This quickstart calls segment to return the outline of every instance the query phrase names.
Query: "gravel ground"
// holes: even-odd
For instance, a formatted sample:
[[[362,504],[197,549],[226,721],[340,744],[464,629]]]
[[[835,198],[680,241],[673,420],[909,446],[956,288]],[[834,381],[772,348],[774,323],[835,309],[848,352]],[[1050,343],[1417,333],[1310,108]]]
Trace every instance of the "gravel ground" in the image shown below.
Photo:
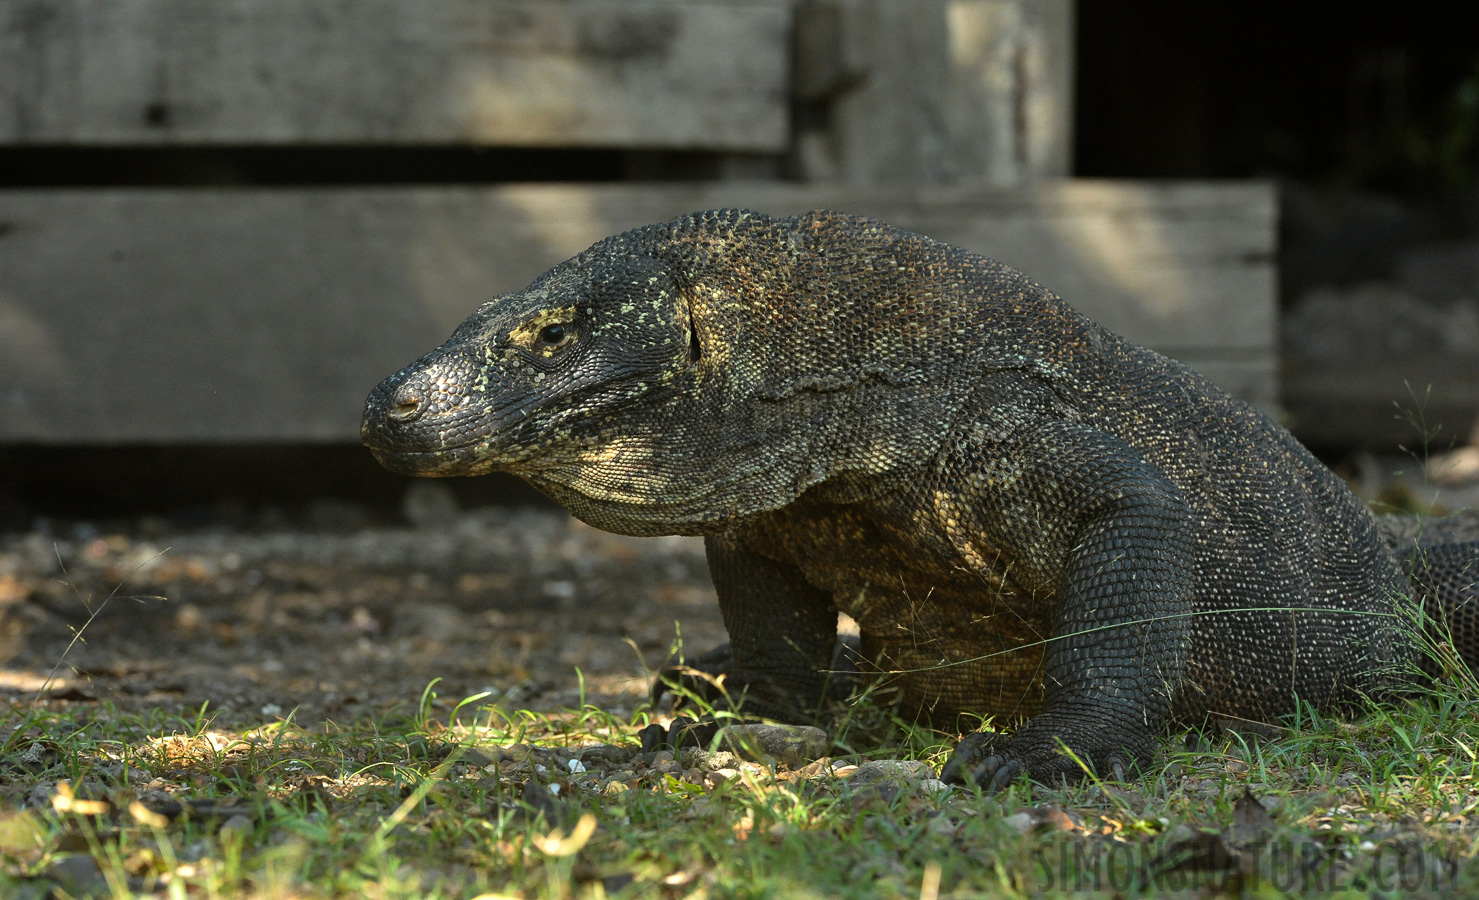
[[[298,723],[350,717],[359,709],[417,702],[430,680],[440,678],[436,691],[448,703],[484,689],[522,708],[549,709],[578,705],[581,671],[588,701],[619,713],[633,708],[647,692],[646,669],[662,664],[676,636],[678,621],[687,646],[701,650],[725,639],[699,538],[632,539],[597,532],[555,509],[491,508],[466,513],[422,514],[420,528],[177,531],[153,522],[115,534],[84,524],[0,536],[0,691],[18,700],[41,692],[64,701],[110,700],[125,708],[192,714],[207,702],[221,726],[283,716],[295,709]]]

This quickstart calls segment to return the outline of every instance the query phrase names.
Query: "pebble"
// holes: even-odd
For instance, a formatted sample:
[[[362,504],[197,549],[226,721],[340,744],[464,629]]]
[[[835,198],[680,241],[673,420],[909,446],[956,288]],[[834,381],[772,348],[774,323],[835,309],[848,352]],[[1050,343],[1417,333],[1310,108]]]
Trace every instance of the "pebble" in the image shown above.
[[[862,763],[847,779],[854,783],[864,783],[889,780],[916,784],[926,779],[933,779],[934,774],[931,768],[924,762],[912,760],[885,759],[887,760],[872,760]]]
[[[96,862],[90,854],[79,853],[61,855],[43,872],[47,878],[56,882],[57,886],[68,895],[81,896],[92,894],[97,888],[106,888],[106,881]]]
[[[686,767],[698,769],[705,772],[710,772],[727,768],[736,768],[740,763],[740,759],[734,753],[727,751],[708,751],[698,748],[688,748],[682,751],[681,760]]]
[[[761,756],[770,756],[786,767],[797,768],[826,754],[830,742],[824,730],[809,726],[749,724],[726,726],[719,731],[720,741],[728,749],[742,758],[762,761]]]
[[[248,816],[238,813],[227,818],[218,828],[218,836],[224,841],[231,839],[245,839],[253,833],[255,827],[253,822]]]
[[[1063,810],[1054,808],[1027,808],[1005,818],[1002,821],[1018,833],[1025,834],[1042,831],[1055,831],[1070,830],[1076,827],[1074,822]]]
[[[579,757],[587,762],[623,764],[629,762],[635,754],[628,748],[620,747],[607,744],[599,744],[579,749]]]

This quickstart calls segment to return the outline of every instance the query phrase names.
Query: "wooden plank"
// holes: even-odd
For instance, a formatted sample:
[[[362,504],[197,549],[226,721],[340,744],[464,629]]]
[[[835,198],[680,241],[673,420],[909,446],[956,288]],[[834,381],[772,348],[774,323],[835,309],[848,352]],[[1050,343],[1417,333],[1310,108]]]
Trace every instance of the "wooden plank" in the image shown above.
[[[810,114],[801,117],[797,137],[797,162],[806,179],[860,183],[946,183],[963,179],[1010,185],[1037,178],[1067,176],[1071,170],[1073,77],[1073,0],[816,0],[798,7],[795,92]]]
[[[1007,184],[1034,178],[1068,176],[1072,162],[1074,27],[1074,0],[949,0],[946,6],[949,107],[947,111],[948,148],[946,166],[953,176],[974,177]]]
[[[1331,447],[1406,448],[1417,459],[1468,442],[1479,412],[1479,355],[1411,352],[1386,356],[1361,355],[1338,362],[1316,361],[1290,356],[1283,358],[1284,394],[1291,429],[1306,443]]]
[[[0,5],[0,143],[99,145],[345,143],[694,148],[757,152],[780,152],[788,142],[790,2],[786,0],[446,0],[433,3],[331,0],[23,0]]]
[[[0,439],[62,443],[355,440],[362,398],[379,379],[440,343],[476,304],[497,293],[520,288],[541,271],[606,235],[697,209],[737,204],[778,214],[828,207],[871,214],[1008,261],[1101,320],[1118,322],[1128,336],[1181,356],[1242,396],[1268,404],[1274,396],[1273,192],[1264,185],[1143,185],[1089,182],[1008,191],[968,188],[932,191],[843,186],[798,187],[772,183],[647,186],[516,186],[484,189],[44,190],[0,192]]]
[[[741,206],[783,216],[823,207],[871,216],[995,258],[1025,272],[1107,327],[1175,356],[1235,349],[1271,355],[1277,343],[1273,254],[1276,198],[1270,185],[1252,183],[1151,184],[1070,179],[1023,189],[995,189],[983,186],[913,187],[853,185],[713,184],[663,189],[567,186],[509,187],[498,196],[526,214],[498,217],[506,238],[534,254],[510,277],[520,284],[566,255],[528,238],[520,221],[536,220],[541,234],[560,234],[557,246],[583,247],[611,233],[694,209]]]

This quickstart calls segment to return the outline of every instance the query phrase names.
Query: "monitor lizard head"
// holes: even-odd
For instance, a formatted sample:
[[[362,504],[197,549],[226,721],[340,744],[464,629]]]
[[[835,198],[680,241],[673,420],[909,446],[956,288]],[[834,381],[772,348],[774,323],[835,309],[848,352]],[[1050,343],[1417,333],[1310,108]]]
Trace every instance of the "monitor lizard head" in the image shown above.
[[[981,305],[942,306],[936,257],[950,248],[864,220],[828,212],[779,220],[740,210],[702,212],[610,237],[537,278],[528,288],[484,303],[437,349],[383,381],[368,397],[361,438],[384,465],[400,474],[465,477],[500,470],[518,475],[597,528],[629,534],[718,534],[744,516],[776,510],[822,482],[921,462],[943,438],[952,398],[941,391],[978,341],[963,318]],[[921,408],[941,421],[920,428]]]
[[[362,439],[381,463],[394,472],[422,476],[468,476],[503,470],[522,476],[564,503],[567,485],[605,500],[639,505],[653,500],[653,452],[682,429],[669,428],[663,409],[690,392],[702,355],[683,285],[671,267],[635,243],[622,248],[609,239],[539,277],[528,288],[485,302],[439,347],[383,381],[368,397],[361,428]]]

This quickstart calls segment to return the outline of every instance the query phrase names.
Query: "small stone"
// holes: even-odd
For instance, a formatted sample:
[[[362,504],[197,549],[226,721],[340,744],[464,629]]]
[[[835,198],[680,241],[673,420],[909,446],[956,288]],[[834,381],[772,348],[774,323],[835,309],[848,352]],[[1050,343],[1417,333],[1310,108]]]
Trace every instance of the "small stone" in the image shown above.
[[[886,806],[895,802],[906,788],[895,782],[877,782],[856,786],[848,785],[843,795],[852,809],[857,812],[870,807]]]
[[[92,856],[84,853],[59,855],[44,872],[45,876],[56,883],[57,887],[69,895],[84,896],[106,888],[106,880]]]
[[[567,761],[567,769],[572,774],[582,773],[587,771],[585,766],[580,759],[573,758]]]
[[[1020,834],[1026,834],[1032,831],[1036,825],[1036,819],[1029,813],[1024,811],[1016,813],[1003,819],[1004,824]]]
[[[1073,820],[1061,809],[1053,808],[1027,808],[1003,819],[1005,824],[1022,834],[1037,832],[1071,830],[1077,827]]]
[[[612,745],[602,744],[584,748],[579,751],[580,758],[587,763],[624,764],[631,761],[635,753],[630,749]]]
[[[235,840],[244,840],[252,834],[255,827],[253,822],[248,816],[238,813],[227,818],[218,828],[218,836],[222,841]]]
[[[720,741],[730,751],[746,759],[755,759],[761,755],[769,755],[788,768],[799,768],[807,762],[824,756],[830,744],[826,733],[817,727],[805,726],[751,724],[726,726],[719,731]]]
[[[848,778],[849,782],[856,784],[881,781],[894,781],[903,783],[916,784],[926,779],[933,779],[934,772],[927,764],[920,761],[904,760],[873,760],[862,763]]]
[[[833,761],[830,757],[824,756],[808,764],[800,769],[797,773],[804,778],[812,778],[830,772],[833,766]]]
[[[732,776],[723,774],[725,771],[732,772],[736,770],[718,770],[707,773],[704,777],[704,783],[712,789],[728,782]]]
[[[554,785],[547,789],[535,780],[531,779],[525,784],[521,797],[524,803],[545,817],[548,822],[559,822],[562,806],[555,796]]]
[[[710,772],[723,768],[732,768],[740,763],[739,759],[734,753],[727,751],[708,751],[698,748],[685,748],[681,754],[681,760],[685,767],[697,769],[704,772]]]
[[[1103,784],[1101,789],[1105,796],[1112,801],[1123,805],[1137,815],[1142,814],[1149,802],[1144,795],[1131,789],[1119,787],[1111,784]]]

